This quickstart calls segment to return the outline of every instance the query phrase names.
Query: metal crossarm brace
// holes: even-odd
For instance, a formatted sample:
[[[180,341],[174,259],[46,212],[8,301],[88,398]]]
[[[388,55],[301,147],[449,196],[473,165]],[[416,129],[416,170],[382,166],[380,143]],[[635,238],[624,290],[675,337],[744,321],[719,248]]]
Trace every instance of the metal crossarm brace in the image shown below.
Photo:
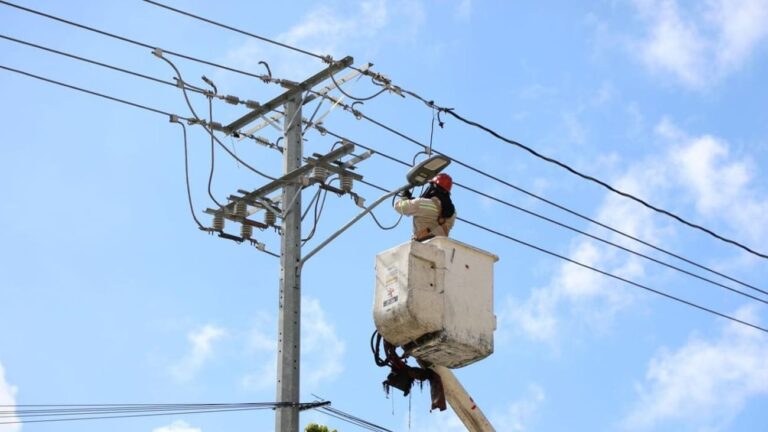
[[[282,188],[284,184],[288,183],[307,174],[313,168],[314,164],[307,164],[251,192],[246,193],[243,197],[232,196],[228,197],[233,201],[219,209],[206,209],[206,213],[215,215],[223,212],[225,215],[234,213],[235,202],[239,200],[245,201],[248,203],[257,202],[258,199],[268,195],[277,190]],[[317,164],[330,165],[334,161],[345,155],[352,153],[356,149],[354,145],[348,142],[344,142],[342,146],[319,158],[313,161]]]
[[[353,57],[347,56],[341,60],[334,62],[325,69],[302,82],[298,83],[287,91],[255,109],[249,113],[234,121],[225,127],[225,131],[230,134],[240,129],[253,121],[270,112],[282,106],[291,99],[302,92],[308,90],[337,72],[349,66],[353,63]]]
[[[271,124],[276,127],[274,122],[285,116],[280,113],[278,113],[271,116],[264,116],[264,121],[244,133],[247,134],[252,134]],[[359,70],[354,70],[347,75],[335,81],[340,85],[343,85],[368,70],[374,65],[371,63],[367,63],[359,68]],[[315,94],[311,94],[303,100],[303,105],[306,105],[316,99],[324,96],[332,90],[337,88],[336,84],[332,84],[324,87]]]

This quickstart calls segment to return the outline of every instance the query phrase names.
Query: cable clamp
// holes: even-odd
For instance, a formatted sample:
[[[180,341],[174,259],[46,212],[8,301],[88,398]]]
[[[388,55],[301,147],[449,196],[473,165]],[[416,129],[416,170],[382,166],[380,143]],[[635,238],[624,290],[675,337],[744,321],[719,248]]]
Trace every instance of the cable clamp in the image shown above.
[[[179,116],[174,114],[170,114],[169,117],[169,122],[174,123],[180,123],[179,118]]]
[[[152,50],[152,54],[159,58],[163,58],[163,50],[160,48],[155,48]]]

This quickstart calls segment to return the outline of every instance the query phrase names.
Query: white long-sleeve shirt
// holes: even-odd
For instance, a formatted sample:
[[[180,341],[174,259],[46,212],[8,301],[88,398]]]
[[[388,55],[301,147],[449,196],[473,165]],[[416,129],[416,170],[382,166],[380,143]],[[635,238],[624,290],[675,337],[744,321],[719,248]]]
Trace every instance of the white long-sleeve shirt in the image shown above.
[[[441,225],[438,221],[441,213],[441,204],[438,198],[435,197],[431,198],[414,198],[412,199],[402,198],[395,202],[394,209],[401,214],[413,217],[413,229],[414,237],[428,229],[430,233],[436,236],[448,236],[450,231],[454,225],[456,217],[456,213],[449,218],[446,218],[444,224]]]

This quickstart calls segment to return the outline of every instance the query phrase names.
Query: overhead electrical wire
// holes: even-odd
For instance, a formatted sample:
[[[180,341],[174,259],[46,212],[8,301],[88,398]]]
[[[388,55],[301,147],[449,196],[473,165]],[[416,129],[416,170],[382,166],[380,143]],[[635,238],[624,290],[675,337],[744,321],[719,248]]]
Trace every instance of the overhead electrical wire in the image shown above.
[[[503,233],[480,224],[457,216],[457,220],[461,221],[477,228],[527,247],[595,272],[645,290],[686,305],[752,328],[763,332],[768,333],[768,329],[715,310],[650,287],[645,285],[586,264],[544,248]],[[384,192],[388,192],[391,190],[366,181],[360,181],[363,183]]]
[[[712,230],[698,224],[691,222],[676,214],[664,209],[649,203],[645,200],[634,195],[623,191],[616,188],[606,182],[595,177],[584,173],[556,159],[543,155],[530,147],[503,136],[497,132],[483,125],[465,118],[454,112],[454,110],[444,110],[450,115],[469,125],[476,127],[490,134],[500,140],[518,147],[525,150],[540,159],[558,166],[582,178],[597,184],[614,193],[639,203],[645,207],[654,211],[672,218],[685,225],[703,232],[717,239],[738,247],[751,254],[768,260],[768,255],[757,251],[741,243],[718,234]]]
[[[35,405],[0,405],[0,424],[44,423],[70,421],[78,421],[177,415],[230,412],[237,411],[248,411],[298,406],[300,410],[314,409],[330,405],[328,400],[308,403],[269,402],[259,403],[199,404],[57,404]]]
[[[173,62],[163,56],[161,51],[158,55],[158,51],[152,51],[156,56],[167,63],[175,71],[178,81],[182,84],[180,88],[181,88],[184,99],[197,124],[199,124],[210,133],[212,138],[233,158],[238,162],[253,172],[261,176],[270,180],[275,180],[276,178],[260,171],[241,159],[235,154],[222,142],[214,134],[212,128],[203,121],[197,114],[188,97],[187,92],[186,84],[182,77],[180,72]]]
[[[562,163],[554,159],[548,158],[517,142],[506,138],[484,126],[466,119],[449,109],[438,106],[415,93],[398,87],[399,90],[423,102],[433,109],[437,109],[443,112],[450,114],[459,120],[471,125],[482,129],[499,139],[518,146],[527,150],[536,156],[567,169],[575,174],[580,175],[589,180],[595,181],[605,187],[611,188],[612,191],[628,198],[634,199],[652,209],[666,214],[686,224],[704,231],[724,241],[731,243],[744,249],[749,252],[767,259],[768,256],[756,252],[737,242],[722,237],[711,231],[697,225],[690,223],[675,215],[654,207],[638,198],[614,189],[609,185],[589,176],[584,175]],[[17,5],[4,0],[0,0],[0,4],[4,4],[19,9],[95,32],[118,39],[148,48],[154,48],[149,45],[79,24],[47,14]],[[170,114],[143,106],[61,83],[7,67],[0,66],[1,68],[75,89],[131,105],[157,112],[166,115]],[[190,60],[229,70],[233,72],[243,73],[263,79],[263,77],[212,63],[174,52],[170,51],[165,51],[169,54]],[[284,47],[297,50],[324,60],[328,62],[328,57],[317,55],[289,46]],[[372,121],[375,123],[411,141],[416,141],[382,124]],[[719,275],[762,292],[763,291],[744,283],[718,273]],[[673,254],[671,255],[710,271],[711,269],[706,268]],[[150,3],[165,7],[166,6],[146,0]],[[220,25],[209,20],[202,19],[213,24]],[[170,8],[173,11],[184,13],[181,11]],[[250,34],[248,35],[262,39],[255,35]],[[230,28],[230,30],[239,31],[236,29]],[[200,17],[187,15],[200,19]],[[230,27],[222,25],[225,29]],[[423,144],[417,143],[424,147]],[[269,41],[273,43],[276,41]]]
[[[512,203],[470,187],[458,182],[454,182],[456,186],[497,202],[540,219],[614,247],[634,255],[648,260],[668,268],[746,297],[768,305],[768,300],[763,299],[713,280],[689,271],[682,268],[658,259],[605,239],[535,212],[516,205]],[[385,158],[407,167],[412,166],[405,161],[396,158],[381,151],[359,143],[346,137],[336,134],[323,126],[324,131],[335,138],[347,141],[364,149],[372,151]]]
[[[701,225],[691,222],[676,214],[651,204],[635,195],[622,191],[595,177],[585,174],[565,163],[553,158],[543,155],[530,147],[511,139],[504,137],[491,129],[479,123],[467,119],[456,113],[454,108],[448,108],[437,105],[432,100],[428,100],[414,92],[397,86],[392,86],[388,80],[383,84],[377,84],[386,87],[370,98],[374,97],[389,89],[399,94],[404,93],[422,102],[431,109],[446,113],[467,124],[485,131],[498,139],[523,149],[538,158],[558,166],[584,179],[595,183],[614,193],[637,202],[654,211],[672,218],[685,225],[703,232],[717,239],[740,248],[749,253],[768,260],[768,254],[756,251],[740,242],[725,237]],[[331,62],[330,56],[324,56],[248,32],[202,17],[149,0],[143,1],[196,19],[270,43],[320,59],[326,62]],[[377,76],[369,71],[363,71],[358,68],[349,67],[372,76]]]
[[[9,2],[5,0],[0,0],[0,4],[8,6],[30,13],[53,20],[105,36],[135,45],[153,50],[158,47],[129,38],[101,30],[69,20],[26,7]],[[169,50],[163,49],[164,52],[177,57],[225,70],[236,73],[260,79],[265,82],[278,82],[267,75],[254,74],[230,67]]]
[[[425,152],[429,150],[437,154],[450,158],[453,162],[479,174],[557,208],[627,238],[649,247],[657,251],[685,262],[696,267],[766,295],[768,295],[768,291],[737,279],[699,263],[634,236],[612,227],[593,218],[589,217],[513,184],[459,160],[454,158],[447,154],[430,148],[417,140],[370,117],[348,105],[328,95],[318,95],[337,103],[343,110],[351,113],[357,118],[362,118],[414,144],[423,148]],[[392,159],[401,163],[402,161]]]
[[[272,44],[291,50],[307,55],[311,56],[324,61],[329,57],[323,56],[283,43],[264,37],[217,22],[204,17],[199,16],[155,1],[149,0],[143,0],[146,2],[159,7],[211,24],[223,28]]]
[[[375,432],[393,432],[393,431],[343,411],[333,407],[329,404],[314,408],[314,410],[318,411],[330,416]],[[314,394],[311,395],[319,401],[325,400]]]
[[[184,159],[185,179],[187,195],[189,207],[192,217],[200,230],[207,230],[198,219],[194,211],[194,209],[191,194],[191,190],[189,178],[188,155],[188,146],[186,126],[182,122],[177,120],[178,121],[171,121],[181,126],[183,131],[184,153]]]
[[[209,129],[211,139],[210,144],[210,167],[207,188],[208,195],[215,204],[219,207],[223,207],[214,196],[212,192],[212,184],[215,168],[215,138],[213,130]],[[208,96],[209,115],[208,120],[210,125],[213,121],[213,97]],[[217,94],[218,91],[215,85],[212,81],[206,79],[205,82],[213,88],[213,94]]]
[[[454,160],[459,164],[467,168],[484,175],[532,196],[589,221],[639,242],[671,256],[682,260],[690,264],[714,273],[735,282],[767,294],[767,292],[718,272],[712,270],[676,254],[670,252],[614,229],[595,220],[584,216],[515,186],[468,165],[458,160]],[[133,75],[172,86],[177,87],[179,85],[131,71],[81,57],[10,37],[0,35],[2,38],[76,59]],[[356,110],[352,109],[356,115],[369,121],[389,131],[430,151],[431,147],[423,144],[363,114]],[[206,94],[207,92],[195,87],[190,90]],[[9,3],[0,0],[0,3],[16,6]],[[341,102],[332,98],[338,105]],[[177,55],[174,51],[167,53]],[[180,57],[187,58],[188,57],[180,54]],[[145,44],[141,46],[151,47]],[[47,17],[54,18],[46,14]],[[36,13],[36,11],[28,11]],[[212,132],[209,128],[209,133]]]
[[[160,114],[169,118],[171,122],[175,122],[174,119],[179,120],[184,120],[190,123],[197,123],[199,120],[177,115],[154,108],[101,93],[48,78],[10,67],[0,65],[0,69],[5,70],[42,81],[103,98],[112,101]],[[262,252],[279,258],[280,255],[265,249],[257,248]],[[195,220],[199,227],[203,226],[195,216]],[[186,128],[185,135],[186,137]]]
[[[0,64],[0,69],[2,69],[22,75],[39,80],[85,93],[138,108],[159,114],[169,117],[174,116],[174,114],[144,105],[104,94],[73,85],[65,83],[41,76],[17,69],[1,65]],[[190,121],[192,119],[181,116],[176,116],[180,119]]]

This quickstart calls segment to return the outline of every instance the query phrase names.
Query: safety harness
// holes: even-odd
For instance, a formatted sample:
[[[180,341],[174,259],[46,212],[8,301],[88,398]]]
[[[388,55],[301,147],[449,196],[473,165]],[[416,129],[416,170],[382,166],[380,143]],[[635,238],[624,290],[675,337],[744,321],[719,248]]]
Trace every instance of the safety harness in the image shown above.
[[[413,234],[412,240],[423,242],[436,236],[429,227],[422,229]],[[446,222],[446,218],[439,216],[437,219],[438,225],[443,228],[444,233],[447,235],[448,233],[445,227]]]

